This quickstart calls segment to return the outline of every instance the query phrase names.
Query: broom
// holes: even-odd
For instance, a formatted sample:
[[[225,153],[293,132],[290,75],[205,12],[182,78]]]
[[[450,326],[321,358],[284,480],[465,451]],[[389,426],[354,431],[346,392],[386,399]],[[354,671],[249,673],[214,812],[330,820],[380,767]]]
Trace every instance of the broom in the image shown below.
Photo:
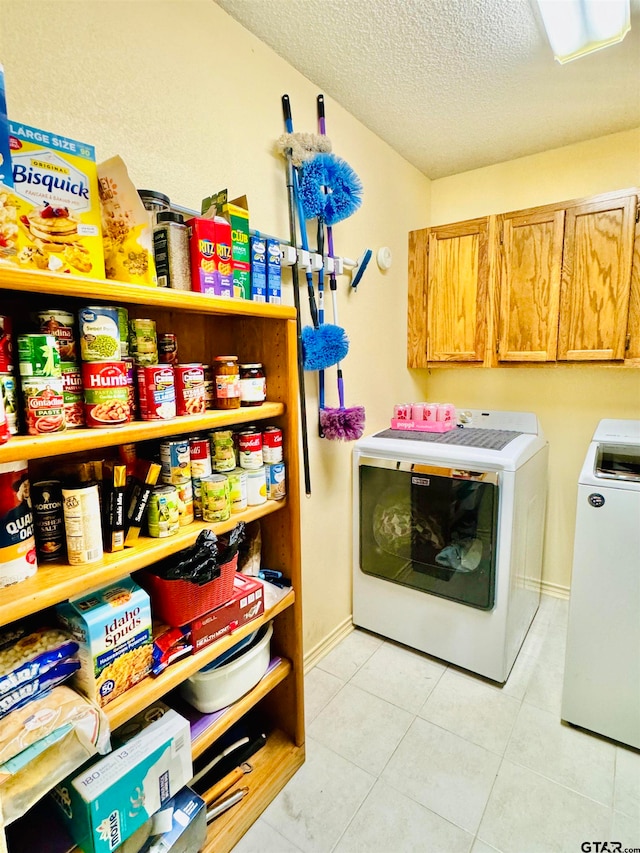
[[[344,404],[344,382],[340,362],[336,363],[337,375],[337,386],[339,402],[339,409],[324,407],[324,393],[320,403],[319,419],[321,432],[328,440],[338,440],[353,441],[359,439],[363,435],[365,423],[365,410],[362,406],[346,408]],[[337,292],[337,284],[334,264],[330,273],[330,286],[334,323],[338,323]],[[319,131],[322,136],[326,135],[324,100],[323,94],[317,96],[317,110]],[[334,260],[334,254],[332,225],[326,225],[328,249],[328,256]],[[323,221],[319,219],[319,229],[323,227]],[[322,391],[324,392],[324,379],[322,379]]]

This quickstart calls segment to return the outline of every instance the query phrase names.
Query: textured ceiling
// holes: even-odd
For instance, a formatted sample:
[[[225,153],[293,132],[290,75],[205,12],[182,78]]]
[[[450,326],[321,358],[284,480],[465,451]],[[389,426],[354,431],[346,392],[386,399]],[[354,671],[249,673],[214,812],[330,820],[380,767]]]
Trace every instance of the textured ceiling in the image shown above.
[[[562,66],[553,59],[534,0],[214,0],[217,4],[431,179],[640,126],[640,0],[632,0],[632,29],[621,44]]]

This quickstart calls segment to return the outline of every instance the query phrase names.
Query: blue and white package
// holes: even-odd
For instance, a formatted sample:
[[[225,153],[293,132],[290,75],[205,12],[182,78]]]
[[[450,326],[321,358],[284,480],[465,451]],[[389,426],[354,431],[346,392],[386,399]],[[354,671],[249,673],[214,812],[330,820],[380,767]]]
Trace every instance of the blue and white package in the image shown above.
[[[252,236],[250,241],[251,261],[251,301],[266,303],[267,272],[266,251],[266,242],[264,238],[257,236]]]
[[[266,243],[267,247],[267,282],[266,286],[267,298],[267,302],[273,304],[281,304],[281,253],[279,241],[272,239],[267,239]]]

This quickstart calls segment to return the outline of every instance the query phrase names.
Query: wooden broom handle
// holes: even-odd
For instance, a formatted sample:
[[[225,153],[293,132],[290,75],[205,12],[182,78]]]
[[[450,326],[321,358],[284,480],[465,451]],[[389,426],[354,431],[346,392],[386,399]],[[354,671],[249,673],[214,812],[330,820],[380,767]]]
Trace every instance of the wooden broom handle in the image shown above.
[[[246,771],[242,765],[233,770],[215,784],[201,795],[207,807],[210,807],[217,799],[234,785],[244,776]]]

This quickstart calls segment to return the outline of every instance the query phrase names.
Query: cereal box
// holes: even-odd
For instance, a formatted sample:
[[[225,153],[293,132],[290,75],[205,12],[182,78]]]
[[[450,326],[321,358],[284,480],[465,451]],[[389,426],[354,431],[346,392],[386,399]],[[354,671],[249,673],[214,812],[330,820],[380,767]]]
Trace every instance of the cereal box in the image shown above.
[[[67,778],[54,789],[53,797],[73,838],[85,853],[111,853],[129,838],[159,810],[168,806],[171,800],[186,784],[192,775],[190,728],[187,720],[171,709],[143,729],[134,737],[108,755],[85,767],[82,772]]]
[[[17,253],[13,258],[21,267],[28,269],[46,269],[56,272],[104,278],[104,263],[94,148],[90,145],[14,121],[9,121],[9,144],[11,152],[13,187],[18,222]]]
[[[237,298],[251,299],[251,262],[248,199],[244,196],[228,201],[228,192],[225,188],[214,195],[203,200],[201,208],[204,215],[208,217],[214,214],[221,216],[230,224],[231,232],[231,253],[233,284],[233,296]]]
[[[75,687],[102,707],[133,686],[149,674],[152,660],[152,622],[149,596],[128,577],[96,592],[58,605],[56,611],[58,621],[69,631],[79,644],[78,656],[82,666],[74,678]]]
[[[4,73],[2,65],[0,65],[0,260],[12,260],[17,253],[18,226],[17,222],[16,203],[12,191],[13,183],[9,142],[9,134],[4,82]]]

